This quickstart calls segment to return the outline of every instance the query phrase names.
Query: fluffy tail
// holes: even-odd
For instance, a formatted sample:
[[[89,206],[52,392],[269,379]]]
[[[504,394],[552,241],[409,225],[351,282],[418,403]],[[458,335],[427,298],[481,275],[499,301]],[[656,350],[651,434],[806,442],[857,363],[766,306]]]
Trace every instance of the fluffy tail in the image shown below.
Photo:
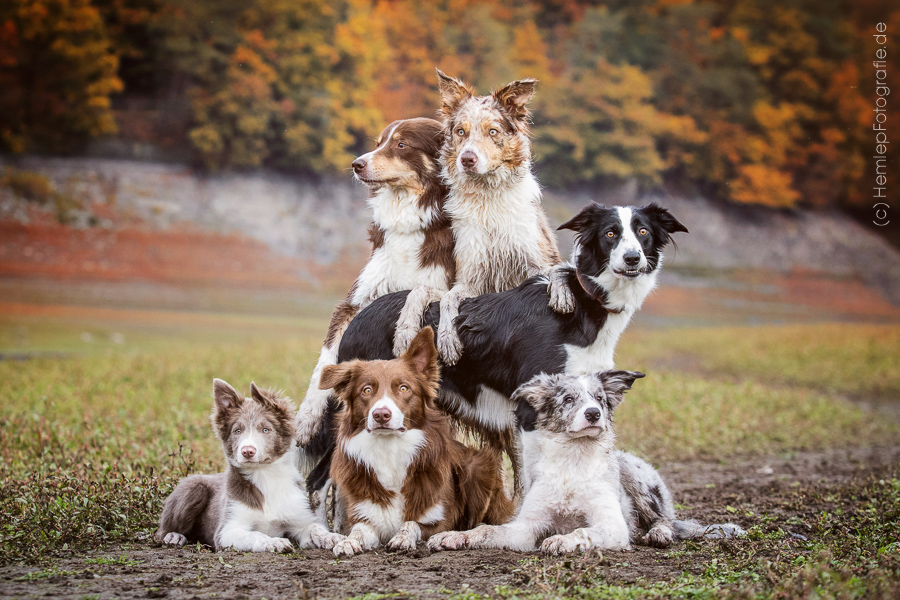
[[[747,532],[737,525],[732,523],[704,525],[692,520],[675,520],[673,524],[676,538],[681,539],[692,539],[696,538],[713,539],[723,539],[744,536]]]

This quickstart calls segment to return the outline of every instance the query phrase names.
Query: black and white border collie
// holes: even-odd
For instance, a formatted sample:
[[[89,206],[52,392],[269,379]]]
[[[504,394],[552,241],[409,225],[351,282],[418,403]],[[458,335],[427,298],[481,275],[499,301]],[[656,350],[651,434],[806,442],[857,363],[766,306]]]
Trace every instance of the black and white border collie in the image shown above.
[[[307,446],[321,426],[330,391],[320,389],[319,383],[323,368],[336,363],[338,347],[345,330],[357,313],[378,297],[403,290],[411,290],[397,325],[396,335],[392,343],[396,355],[401,354],[421,327],[423,314],[427,305],[449,290],[454,280],[453,237],[444,207],[448,190],[442,181],[438,157],[443,137],[443,125],[432,119],[417,118],[392,122],[378,138],[376,149],[357,158],[352,164],[355,177],[369,188],[373,220],[369,228],[372,251],[371,256],[351,288],[346,299],[336,307],[305,398],[298,412],[298,445]],[[301,463],[317,454],[316,449],[300,450]]]
[[[571,311],[572,299],[556,267],[562,262],[555,238],[542,205],[540,187],[531,170],[531,155],[528,102],[534,93],[537,82],[534,78],[514,81],[489,95],[479,97],[469,85],[438,71],[445,135],[440,158],[443,176],[451,190],[445,207],[451,220],[455,244],[456,280],[452,289],[441,298],[441,319],[438,330],[438,349],[445,364],[456,364],[462,350],[460,338],[453,325],[461,301],[470,297],[508,290],[520,284],[529,277],[540,274],[548,276],[552,307],[561,312]]]
[[[732,524],[704,526],[692,521],[677,520],[671,494],[657,471],[650,465],[636,456],[616,450],[613,414],[636,379],[645,376],[641,372],[607,371],[603,373],[577,376],[541,374],[517,390],[511,399],[517,403],[516,415],[523,442],[525,491],[517,516],[511,522],[498,526],[482,525],[472,530],[437,533],[427,543],[432,550],[452,550],[466,548],[502,548],[522,551],[541,550],[552,555],[597,550],[628,550],[632,542],[664,548],[675,540],[700,537],[721,538],[745,534],[739,526]]]
[[[547,276],[534,276],[512,290],[475,297],[462,302],[455,323],[465,350],[457,364],[443,367],[438,406],[511,456],[515,474],[519,472],[513,412],[514,406],[509,399],[515,389],[539,373],[587,374],[614,368],[614,352],[617,341],[633,315],[656,284],[664,248],[671,240],[671,234],[688,230],[664,208],[654,204],[642,207],[606,207],[592,203],[560,228],[576,231],[576,243],[572,263],[563,269],[564,281],[574,297],[573,312],[562,314],[550,308]],[[384,359],[393,357],[393,332],[407,294],[397,293],[380,298],[359,314],[344,334],[337,360]],[[434,302],[426,314],[425,323],[434,326],[440,321],[440,307]]]

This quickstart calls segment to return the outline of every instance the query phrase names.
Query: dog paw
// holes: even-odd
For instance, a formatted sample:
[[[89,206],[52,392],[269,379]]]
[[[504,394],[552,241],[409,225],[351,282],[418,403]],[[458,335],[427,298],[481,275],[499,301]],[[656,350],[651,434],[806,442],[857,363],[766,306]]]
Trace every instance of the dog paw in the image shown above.
[[[163,542],[165,545],[178,547],[182,547],[187,544],[187,538],[183,535],[179,533],[174,532],[170,532],[164,537]]]
[[[647,534],[642,539],[643,544],[653,547],[660,548],[666,548],[671,544],[674,538],[674,532],[670,527],[663,525],[657,525],[649,530]]]
[[[455,329],[451,329],[439,331],[437,345],[440,356],[445,365],[450,366],[455,365],[461,357],[463,346]]]
[[[427,545],[432,551],[451,550],[458,550],[468,548],[469,542],[466,532],[452,531],[448,531],[435,534],[428,539]]]
[[[553,310],[558,313],[565,314],[572,313],[575,308],[575,298],[573,293],[569,287],[564,284],[550,283],[550,305]]]
[[[554,555],[567,554],[581,550],[585,550],[583,542],[574,539],[567,535],[554,535],[544,540],[541,546],[541,552]]]
[[[329,532],[320,532],[312,534],[312,541],[315,547],[328,550],[328,549],[332,549],[346,538],[340,534]]]
[[[739,526],[731,523],[727,523],[725,524],[718,524],[707,527],[702,537],[706,539],[724,539],[738,537],[746,535],[747,532]]]
[[[387,544],[388,551],[405,552],[415,551],[417,543],[413,536],[406,532],[401,531],[401,532],[394,536]]]
[[[254,552],[270,552],[279,553],[290,552],[293,548],[292,544],[287,538],[269,538],[264,540],[260,540],[254,543],[251,549]]]
[[[339,542],[335,543],[332,549],[333,553],[336,557],[346,556],[347,557],[351,557],[362,552],[363,550],[361,544],[357,541],[348,537],[342,537],[343,538]]]
[[[303,409],[307,405],[304,401],[297,413],[296,424],[296,432],[295,439],[298,446],[304,446],[308,445],[318,430],[321,420],[321,415],[311,408]]]
[[[395,357],[398,357],[405,353],[418,331],[412,328],[398,327],[395,333],[394,338],[393,353]]]

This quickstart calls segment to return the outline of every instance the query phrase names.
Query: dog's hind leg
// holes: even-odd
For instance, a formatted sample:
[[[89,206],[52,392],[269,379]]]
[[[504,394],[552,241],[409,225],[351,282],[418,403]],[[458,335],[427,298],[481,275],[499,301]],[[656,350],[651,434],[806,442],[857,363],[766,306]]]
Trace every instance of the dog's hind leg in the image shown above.
[[[674,504],[670,492],[656,469],[644,461],[630,454],[618,451],[616,455],[619,461],[621,486],[628,497],[623,506],[631,506],[632,518],[626,517],[630,524],[632,539],[645,545],[662,548],[667,547],[675,538],[675,517]]]
[[[202,533],[205,512],[217,490],[215,480],[209,476],[195,475],[183,479],[172,493],[166,500],[158,529],[154,536],[157,541],[164,544],[181,547],[190,542],[197,541],[209,545],[213,545],[213,540]]]

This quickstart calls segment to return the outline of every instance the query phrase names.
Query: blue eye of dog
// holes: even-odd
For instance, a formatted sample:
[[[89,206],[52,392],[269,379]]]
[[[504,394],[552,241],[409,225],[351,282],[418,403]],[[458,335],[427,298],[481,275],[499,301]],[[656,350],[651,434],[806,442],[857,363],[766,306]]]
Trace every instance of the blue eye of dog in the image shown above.
[[[461,128],[457,130],[457,134],[460,136],[463,136],[465,133],[464,129]]]
[[[234,432],[235,434],[239,434],[241,433],[241,429],[239,428],[237,429],[235,429]]]
[[[265,433],[269,433],[270,430],[267,428],[263,428],[262,432],[265,434]]]

